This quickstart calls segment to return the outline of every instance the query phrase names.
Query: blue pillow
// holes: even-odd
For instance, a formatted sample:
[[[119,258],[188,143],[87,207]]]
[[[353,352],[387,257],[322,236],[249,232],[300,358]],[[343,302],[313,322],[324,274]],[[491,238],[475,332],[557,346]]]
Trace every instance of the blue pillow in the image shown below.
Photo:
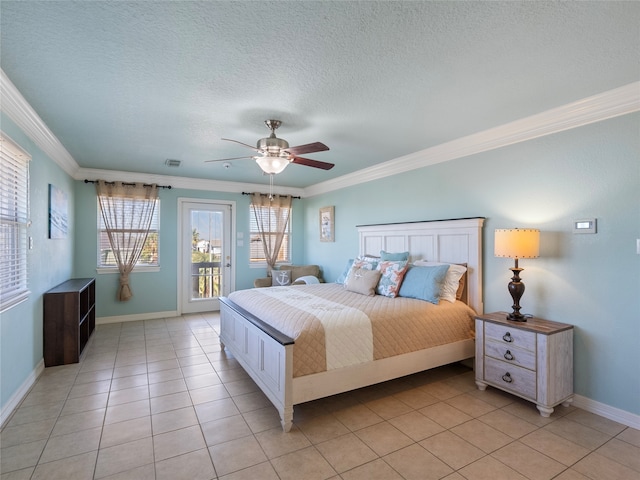
[[[399,296],[424,300],[437,305],[439,303],[440,293],[449,265],[427,266],[411,266],[406,273],[399,291]]]
[[[409,252],[407,251],[405,252],[391,253],[381,250],[380,253],[380,261],[408,261],[409,257]]]
[[[338,278],[337,278],[335,283],[340,284],[345,284],[347,276],[348,276],[349,272],[354,261],[354,259],[349,259],[343,271]]]

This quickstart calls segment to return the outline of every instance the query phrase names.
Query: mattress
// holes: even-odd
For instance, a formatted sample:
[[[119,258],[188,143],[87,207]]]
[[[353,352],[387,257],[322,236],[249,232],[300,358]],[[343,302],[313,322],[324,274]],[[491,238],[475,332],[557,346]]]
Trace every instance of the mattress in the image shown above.
[[[293,376],[297,377],[372,361],[472,338],[475,312],[463,302],[452,303],[442,300],[438,306],[421,300],[399,297],[393,298],[377,295],[371,297],[347,291],[342,285],[330,283],[326,284],[258,288],[233,292],[227,297],[236,304],[288,336],[294,339],[293,360]]]

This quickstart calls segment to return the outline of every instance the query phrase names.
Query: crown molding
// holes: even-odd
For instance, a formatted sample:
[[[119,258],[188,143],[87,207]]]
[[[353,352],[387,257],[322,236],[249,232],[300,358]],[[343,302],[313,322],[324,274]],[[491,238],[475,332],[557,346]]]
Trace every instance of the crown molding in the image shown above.
[[[336,178],[304,188],[304,197],[310,197],[432,165],[534,139],[634,112],[640,111],[640,82],[634,82],[627,85],[540,113],[493,128],[432,147]]]
[[[111,170],[93,169],[79,168],[73,176],[74,180],[97,180],[154,183],[161,185],[169,185],[173,188],[180,188],[194,190],[200,190],[233,193],[252,192],[265,190],[265,184],[258,184],[223,181],[186,177]],[[279,186],[273,185],[273,193],[283,195],[302,196],[304,190],[299,188]]]
[[[633,83],[614,89],[487,130],[432,147],[339,177],[304,188],[284,187],[274,187],[274,193],[310,197],[432,165],[526,141],[627,114],[640,111],[640,82]],[[151,182],[162,184],[166,183],[178,188],[201,190],[211,190],[234,193],[264,189],[264,185],[233,182],[225,182],[195,178],[146,174],[141,173],[81,168],[0,68],[0,107],[49,157],[74,179],[97,179]]]
[[[33,140],[35,144],[67,173],[72,177],[79,167],[77,163],[62,144],[30,105],[11,81],[2,69],[0,69],[0,98],[2,99],[0,107],[11,119],[17,125]]]

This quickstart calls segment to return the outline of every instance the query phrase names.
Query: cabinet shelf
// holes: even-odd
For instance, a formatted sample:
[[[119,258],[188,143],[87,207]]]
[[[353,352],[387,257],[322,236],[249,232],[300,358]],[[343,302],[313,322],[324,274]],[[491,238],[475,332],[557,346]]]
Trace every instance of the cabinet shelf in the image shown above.
[[[69,280],[53,288],[45,293],[43,297],[44,362],[46,367],[75,363],[79,362],[80,357],[95,328],[95,278],[80,278]]]

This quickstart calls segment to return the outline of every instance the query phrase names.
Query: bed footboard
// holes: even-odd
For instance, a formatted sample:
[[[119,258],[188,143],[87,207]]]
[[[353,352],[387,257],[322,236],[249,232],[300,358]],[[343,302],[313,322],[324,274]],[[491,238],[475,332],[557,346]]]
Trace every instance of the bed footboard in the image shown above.
[[[231,353],[274,405],[279,413],[284,432],[288,432],[292,426],[293,414],[293,392],[292,388],[293,372],[293,340],[260,320],[225,297],[220,297],[220,314],[221,324],[220,339],[221,345]]]

